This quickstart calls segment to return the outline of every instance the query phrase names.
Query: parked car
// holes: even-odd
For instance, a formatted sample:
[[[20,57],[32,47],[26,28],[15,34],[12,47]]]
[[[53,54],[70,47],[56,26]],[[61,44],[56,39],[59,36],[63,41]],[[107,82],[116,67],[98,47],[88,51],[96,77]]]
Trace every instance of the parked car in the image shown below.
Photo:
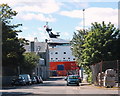
[[[41,77],[39,76],[35,76],[35,77],[37,81],[37,83],[43,83],[43,81]]]
[[[37,80],[35,76],[33,76],[32,78],[31,76],[32,84],[36,84],[37,82]]]
[[[71,84],[77,84],[75,85],[79,86],[79,80],[77,75],[69,75],[67,79],[67,86]]]
[[[24,77],[26,82],[26,84],[31,85],[32,83],[32,81],[29,74],[21,74],[18,76]]]
[[[11,85],[14,85],[12,86],[17,85],[26,85],[26,82],[24,77],[19,76],[19,77],[14,78],[11,83]]]
[[[79,81],[79,83],[82,83],[82,80],[80,76],[79,75],[75,75],[78,77]]]
[[[67,80],[68,76],[67,76],[63,78],[65,79],[63,80]]]

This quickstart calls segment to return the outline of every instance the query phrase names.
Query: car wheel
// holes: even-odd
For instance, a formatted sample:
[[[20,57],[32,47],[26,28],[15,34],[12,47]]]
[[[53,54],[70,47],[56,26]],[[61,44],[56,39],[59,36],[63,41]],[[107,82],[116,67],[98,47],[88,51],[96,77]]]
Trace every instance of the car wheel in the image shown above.
[[[79,83],[76,85],[79,86]]]
[[[68,82],[67,85],[68,86],[69,86]]]
[[[78,82],[82,83],[81,80]]]

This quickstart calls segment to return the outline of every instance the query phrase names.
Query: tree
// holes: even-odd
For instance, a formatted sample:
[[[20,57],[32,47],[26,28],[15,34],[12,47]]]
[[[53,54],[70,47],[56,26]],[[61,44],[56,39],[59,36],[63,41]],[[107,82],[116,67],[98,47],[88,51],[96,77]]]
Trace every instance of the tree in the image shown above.
[[[23,66],[19,67],[21,68],[21,73],[26,74],[32,74],[32,73],[34,69],[37,65],[39,62],[39,58],[41,58],[34,53],[24,53],[24,61]]]
[[[110,23],[109,24],[105,24],[103,21],[102,24],[100,24],[96,22],[91,24],[93,25],[92,26],[85,39],[85,44],[83,46],[86,48],[82,51],[85,53],[82,54],[85,59],[84,61],[87,62],[88,66],[92,64],[99,63],[97,62],[104,61],[115,60],[117,59],[115,55],[114,57],[115,53],[116,55],[118,51],[114,52],[114,54],[113,54],[113,50],[115,51],[118,46],[114,47],[116,41],[117,43],[119,39],[119,37],[118,39],[120,31],[114,27],[114,25]]]
[[[86,73],[90,75],[91,73],[90,69],[90,65],[93,64],[97,63],[101,61],[108,60],[108,61],[111,60],[116,60],[120,58],[120,30],[116,29],[113,24],[109,23],[110,24],[105,24],[103,20],[102,24],[95,22],[94,24],[93,22],[91,28],[88,30],[86,34],[83,34],[83,31],[78,31],[78,34],[74,33],[74,34],[73,38],[71,42],[72,42],[72,47],[73,55],[77,58],[79,59],[77,61],[79,65],[83,66],[86,71]]]
[[[18,65],[19,67],[21,63],[23,63],[24,56],[22,55],[25,51],[24,46],[23,48],[24,44],[20,41],[22,40],[18,39],[17,35],[19,34],[17,33],[22,31],[20,30],[14,30],[18,27],[22,25],[21,24],[13,25],[9,24],[11,23],[12,16],[16,16],[17,14],[17,12],[12,10],[7,4],[1,4],[0,7],[0,13],[3,13],[0,16],[0,20],[2,23],[2,67],[3,75],[16,75],[18,72],[17,67],[18,69]],[[26,41],[27,43],[27,41],[23,39],[25,43]]]
[[[4,22],[5,23],[10,23],[11,21],[9,20],[13,19],[14,18],[12,17],[17,15],[17,12],[12,10],[7,4],[0,4],[0,21]]]
[[[76,34],[75,31],[72,39],[71,42],[71,49],[73,54],[76,58],[77,62],[79,62],[79,65],[82,66],[82,59],[81,59],[83,48],[84,50],[83,43],[84,45],[85,35],[87,34],[87,30],[86,32],[86,34],[83,30],[77,30]]]

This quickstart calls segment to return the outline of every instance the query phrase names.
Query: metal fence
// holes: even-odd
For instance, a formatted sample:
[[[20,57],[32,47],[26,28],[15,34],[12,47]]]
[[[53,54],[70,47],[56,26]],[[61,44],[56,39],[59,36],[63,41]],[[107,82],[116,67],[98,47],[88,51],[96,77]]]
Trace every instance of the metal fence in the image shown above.
[[[95,85],[98,85],[98,77],[97,79],[98,74],[104,72],[108,69],[114,69],[116,71],[117,75],[117,82],[119,82],[120,80],[120,60],[116,60],[114,61],[102,61],[98,63],[91,65],[90,67],[92,71],[92,79],[94,80],[92,80]]]

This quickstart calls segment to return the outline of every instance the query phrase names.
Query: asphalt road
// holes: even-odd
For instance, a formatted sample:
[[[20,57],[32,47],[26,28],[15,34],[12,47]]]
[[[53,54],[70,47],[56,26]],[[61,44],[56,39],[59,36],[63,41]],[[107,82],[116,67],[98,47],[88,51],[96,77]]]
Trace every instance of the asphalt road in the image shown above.
[[[83,96],[87,95],[96,96],[98,93],[98,96],[103,96],[104,93],[104,96],[110,96],[107,94],[111,94],[111,96],[114,95],[113,96],[117,96],[118,92],[119,93],[120,90],[118,91],[118,88],[110,88],[98,87],[91,85],[90,85],[87,83],[81,83],[80,86],[76,86],[74,85],[70,86],[66,86],[66,81],[61,77],[52,77],[54,78],[50,78],[48,81],[44,81],[44,83],[42,84],[36,84],[28,86],[24,86],[8,87],[1,90],[0,91],[2,94],[2,96],[4,96],[8,95],[8,94],[12,96],[15,95],[30,95],[32,96],[38,94],[36,95],[45,94],[43,95],[47,94],[51,94],[50,96],[52,96],[52,94],[63,94],[66,96],[69,96],[71,94],[74,96],[78,94],[83,94]],[[116,94],[116,95],[115,95],[113,94]]]

